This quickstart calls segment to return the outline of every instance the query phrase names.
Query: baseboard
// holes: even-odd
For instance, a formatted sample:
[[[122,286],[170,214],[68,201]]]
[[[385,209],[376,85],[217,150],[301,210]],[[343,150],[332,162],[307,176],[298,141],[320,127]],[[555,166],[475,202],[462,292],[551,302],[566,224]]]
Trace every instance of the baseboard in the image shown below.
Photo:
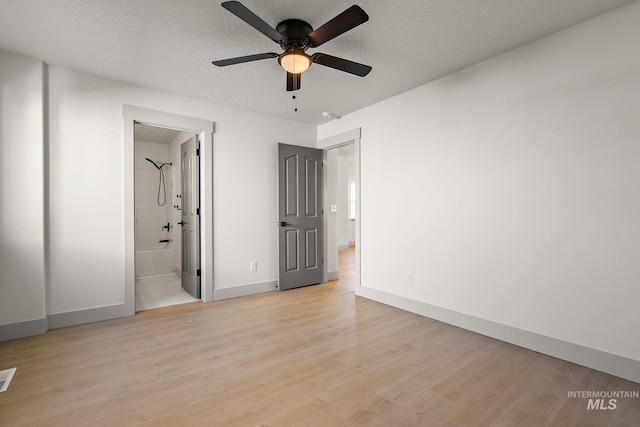
[[[348,244],[346,245],[338,245],[338,250],[345,250],[349,249],[349,245]]]
[[[53,329],[101,321],[124,317],[132,315],[130,314],[125,304],[119,304],[115,305],[94,308],[48,315],[48,320],[49,328]]]
[[[245,296],[277,290],[277,279],[272,281],[262,282],[220,289],[214,289],[213,298],[214,301]]]
[[[327,281],[338,280],[339,278],[339,271],[330,271],[332,272],[327,272]]]
[[[43,318],[44,319],[39,319],[15,323],[10,324],[0,325],[0,342],[32,336],[44,334],[48,330],[47,319]]]
[[[541,353],[629,380],[640,383],[640,361],[547,336],[436,306],[362,286],[361,291],[361,296],[378,302],[411,312],[471,331],[532,350]]]

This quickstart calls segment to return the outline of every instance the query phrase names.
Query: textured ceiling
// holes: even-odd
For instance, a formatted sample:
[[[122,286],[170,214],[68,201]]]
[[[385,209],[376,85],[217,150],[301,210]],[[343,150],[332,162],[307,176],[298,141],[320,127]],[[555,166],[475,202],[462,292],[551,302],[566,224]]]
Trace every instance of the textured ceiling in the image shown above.
[[[330,111],[340,116],[413,88],[470,65],[633,1],[629,0],[405,0],[401,2],[388,0],[360,0],[356,3],[371,16],[368,22],[309,52],[323,52],[372,66],[373,70],[367,77],[361,78],[315,64],[302,75],[302,89],[296,92],[298,111],[294,112],[292,94],[285,91],[285,73],[273,59],[220,68],[211,65],[211,60],[267,52],[280,52],[280,47],[221,7],[219,1],[201,0],[0,0],[0,48],[40,58],[47,63],[125,82],[208,100],[217,103],[313,124],[324,123],[321,111]],[[242,0],[243,4],[272,26],[287,18],[303,19],[316,28],[351,5],[352,1],[326,0]]]

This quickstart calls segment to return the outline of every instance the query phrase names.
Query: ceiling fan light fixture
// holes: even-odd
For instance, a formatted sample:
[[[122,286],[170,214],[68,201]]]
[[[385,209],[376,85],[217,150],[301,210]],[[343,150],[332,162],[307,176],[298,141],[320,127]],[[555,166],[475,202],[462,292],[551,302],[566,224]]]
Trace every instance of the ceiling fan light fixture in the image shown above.
[[[307,55],[300,49],[293,49],[286,52],[280,56],[278,60],[281,66],[288,72],[294,74],[299,74],[303,72],[308,69],[311,64],[311,58]]]

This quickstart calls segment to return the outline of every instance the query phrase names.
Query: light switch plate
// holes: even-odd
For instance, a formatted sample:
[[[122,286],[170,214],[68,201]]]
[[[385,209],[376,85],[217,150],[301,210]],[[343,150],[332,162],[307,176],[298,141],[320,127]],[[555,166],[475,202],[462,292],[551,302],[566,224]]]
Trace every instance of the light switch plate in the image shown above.
[[[330,204],[330,211],[334,213],[337,212],[337,205],[332,204],[331,206]]]

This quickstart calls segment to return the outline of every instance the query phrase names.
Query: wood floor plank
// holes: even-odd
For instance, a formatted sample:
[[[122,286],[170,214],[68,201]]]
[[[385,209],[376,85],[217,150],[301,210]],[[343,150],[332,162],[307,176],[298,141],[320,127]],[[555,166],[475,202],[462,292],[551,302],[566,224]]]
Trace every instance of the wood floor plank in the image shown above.
[[[640,384],[630,382],[378,303],[354,296],[354,254],[352,250],[340,252],[340,280],[295,290],[268,293],[210,303],[191,303],[140,312],[134,317],[54,330],[44,335],[0,343],[0,368],[19,367],[8,391],[0,394],[0,426],[111,426],[154,425],[217,426],[497,426],[640,426],[640,399],[619,399],[616,410],[588,410],[586,399],[568,398],[569,390],[617,390],[640,391]]]

